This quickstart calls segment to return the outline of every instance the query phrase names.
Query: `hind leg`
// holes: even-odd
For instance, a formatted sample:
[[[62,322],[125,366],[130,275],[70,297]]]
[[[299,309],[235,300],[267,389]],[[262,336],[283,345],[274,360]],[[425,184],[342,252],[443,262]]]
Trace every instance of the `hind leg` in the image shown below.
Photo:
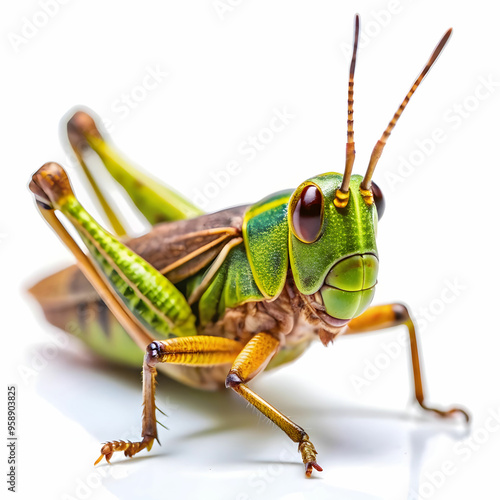
[[[134,333],[133,337],[139,347],[144,349],[157,335],[167,337],[196,335],[195,318],[184,296],[172,283],[156,269],[99,225],[78,201],[72,189],[66,173],[62,167],[55,163],[48,163],[41,167],[33,176],[30,187],[35,196],[39,211],[56,232],[63,242],[74,254],[82,271],[114,315],[127,330]],[[56,210],[62,213],[75,228],[90,252],[90,256],[86,256],[55,214]]]
[[[121,325],[138,346],[147,350],[143,366],[143,377],[144,407],[142,441],[127,443],[120,441],[109,443],[100,451],[108,460],[115,451],[124,451],[129,457],[145,448],[150,449],[157,436],[154,393],[156,378],[155,363],[160,362],[184,364],[196,366],[210,366],[232,362],[243,346],[240,342],[224,338],[197,336],[194,316],[183,295],[166,277],[101,227],[81,205],[73,192],[65,171],[58,164],[48,163],[41,167],[33,176],[30,186],[41,214],[76,258],[80,268]],[[89,250],[91,257],[84,253],[55,214],[56,210],[62,213],[76,229]],[[165,340],[152,342],[152,333],[164,335]]]
[[[112,209],[109,201],[104,193],[105,189],[99,185],[98,178],[94,177],[88,166],[89,160],[93,161],[92,156],[97,155],[104,166],[115,180],[123,187],[138,210],[152,224],[195,217],[204,213],[188,200],[176,192],[135,167],[116,150],[99,130],[93,118],[87,113],[83,111],[77,111],[69,120],[67,124],[67,133],[70,144],[79,162],[116,234],[120,236],[124,235],[125,231],[122,223]]]

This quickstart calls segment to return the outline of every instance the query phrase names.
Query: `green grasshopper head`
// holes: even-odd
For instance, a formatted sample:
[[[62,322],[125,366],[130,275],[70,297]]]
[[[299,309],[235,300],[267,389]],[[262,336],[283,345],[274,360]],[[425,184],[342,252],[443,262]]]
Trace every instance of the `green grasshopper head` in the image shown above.
[[[363,313],[369,305],[374,295],[379,263],[376,242],[377,224],[384,210],[384,201],[381,191],[371,180],[377,163],[390,134],[410,98],[435,61],[451,35],[451,29],[447,31],[433,52],[428,62],[416,80],[373,150],[365,176],[351,175],[355,157],[353,120],[353,98],[354,76],[359,30],[359,17],[355,16],[354,46],[349,78],[346,159],[344,174],[328,173],[311,178],[300,185],[292,195],[288,208],[290,262],[296,286],[314,308],[316,315],[332,326],[343,326],[351,319]]]
[[[328,173],[307,180],[298,187],[292,196],[289,206],[288,220],[290,229],[289,234],[290,261],[297,288],[304,295],[320,294],[315,302],[324,305],[326,316],[322,318],[334,326],[341,326],[365,311],[373,299],[378,270],[378,256],[376,244],[377,223],[382,214],[383,206],[383,199],[379,188],[373,189],[375,203],[367,203],[361,193],[359,187],[363,179],[360,175],[351,176],[349,189],[349,200],[345,207],[335,206],[336,194],[342,183],[342,174]]]

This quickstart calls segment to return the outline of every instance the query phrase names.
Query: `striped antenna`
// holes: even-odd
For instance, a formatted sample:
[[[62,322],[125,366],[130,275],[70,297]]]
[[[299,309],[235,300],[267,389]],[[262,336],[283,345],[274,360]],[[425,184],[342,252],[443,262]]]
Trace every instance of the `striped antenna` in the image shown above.
[[[359,15],[356,13],[355,20],[354,38],[353,47],[353,51],[350,68],[348,90],[348,109],[347,132],[346,155],[346,161],[344,175],[340,189],[336,191],[336,195],[334,203],[338,208],[342,208],[346,206],[349,198],[349,184],[355,158],[354,132],[353,125],[353,114],[354,76],[359,34]]]
[[[367,171],[360,186],[361,193],[367,203],[369,204],[373,203],[373,197],[370,189],[372,176],[376,166],[386,144],[387,140],[410,99],[436,60],[448,41],[452,33],[451,27],[444,35],[434,50],[429,60],[414,83],[382,135],[382,136],[375,146],[372,153]]]

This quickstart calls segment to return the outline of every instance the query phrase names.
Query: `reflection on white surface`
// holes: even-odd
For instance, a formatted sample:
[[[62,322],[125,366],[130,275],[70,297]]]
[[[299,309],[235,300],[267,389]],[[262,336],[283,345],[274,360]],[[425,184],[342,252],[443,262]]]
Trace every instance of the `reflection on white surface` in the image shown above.
[[[76,422],[95,439],[89,449],[94,454],[84,458],[88,468],[80,474],[83,483],[69,484],[63,495],[84,495],[87,490],[82,484],[90,483],[89,491],[98,498],[107,491],[119,498],[153,497],[178,498],[251,499],[260,498],[307,499],[339,498],[344,499],[388,499],[417,498],[412,492],[418,492],[422,468],[453,441],[463,437],[463,427],[432,419],[416,420],[406,411],[383,410],[351,406],[329,394],[314,402],[305,385],[300,386],[297,369],[284,369],[264,376],[253,385],[256,390],[306,429],[319,452],[318,460],[325,471],[307,480],[295,445],[278,429],[230,391],[210,393],[187,388],[162,376],[157,389],[157,404],[169,417],[157,416],[170,430],[159,429],[162,446],[155,445],[150,453],[144,452],[130,460],[117,453],[112,459],[112,465],[103,464],[94,469],[91,462],[99,455],[100,442],[113,439],[137,439],[140,435],[141,384],[139,372],[105,366],[66,351],[62,353],[38,377],[37,392],[69,420]],[[80,453],[78,449],[69,451],[65,456],[69,468],[73,457]],[[72,441],[72,435],[64,435],[63,441]]]

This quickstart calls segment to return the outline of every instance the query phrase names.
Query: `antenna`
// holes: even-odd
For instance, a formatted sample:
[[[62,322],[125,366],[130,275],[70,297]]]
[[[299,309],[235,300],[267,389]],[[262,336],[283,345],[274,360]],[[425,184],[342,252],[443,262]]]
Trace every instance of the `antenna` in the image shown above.
[[[371,192],[371,180],[376,166],[380,158],[388,138],[409,101],[412,96],[428,72],[435,62],[448,41],[452,33],[451,27],[444,35],[434,50],[429,60],[417,78],[382,135],[374,147],[366,173],[360,185],[360,192],[368,204],[373,204],[373,196]]]
[[[349,197],[349,184],[355,158],[354,132],[353,125],[353,114],[354,76],[359,34],[359,15],[356,13],[355,20],[353,51],[350,68],[348,90],[348,109],[347,132],[346,155],[346,161],[344,174],[341,186],[336,192],[336,196],[333,203],[339,208],[344,208],[347,204]]]

